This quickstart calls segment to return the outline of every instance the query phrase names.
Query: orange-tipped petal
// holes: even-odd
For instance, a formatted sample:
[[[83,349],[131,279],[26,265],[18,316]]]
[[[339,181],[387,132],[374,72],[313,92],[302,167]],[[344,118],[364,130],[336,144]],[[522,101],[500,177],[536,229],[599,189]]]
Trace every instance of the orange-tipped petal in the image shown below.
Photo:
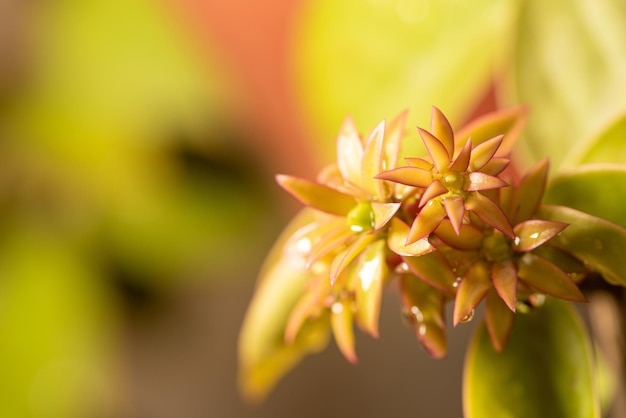
[[[471,313],[471,312],[481,301],[490,289],[492,285],[490,278],[489,265],[483,261],[476,261],[468,270],[465,274],[458,287],[454,305],[453,324],[455,326]]]
[[[428,187],[424,192],[421,198],[419,203],[419,207],[426,205],[430,200],[436,197],[448,192],[447,188],[443,186],[439,180],[434,180]]]
[[[427,239],[422,239],[408,245],[406,243],[409,231],[409,226],[397,218],[392,218],[387,238],[387,243],[390,250],[399,255],[404,256],[419,256],[434,251],[435,249],[429,242]]]
[[[431,253],[415,257],[403,257],[403,259],[412,273],[431,286],[444,292],[451,295],[455,293],[456,276],[444,256],[439,252],[431,252]]]
[[[389,221],[397,212],[401,205],[401,203],[387,203],[371,202],[372,210],[374,214],[374,229],[377,230],[385,226]]]
[[[480,144],[473,148],[470,160],[470,167],[472,171],[478,171],[488,163],[494,156],[496,152],[502,143],[504,135],[499,135],[484,142]]]
[[[486,165],[482,167],[481,172],[494,176],[496,176],[503,172],[510,163],[510,158],[503,158],[497,157],[491,159]]]
[[[496,291],[499,296],[513,313],[516,311],[517,279],[517,270],[514,263],[510,259],[502,262],[493,264],[491,270],[491,278]]]
[[[383,169],[388,170],[396,168],[401,149],[402,140],[405,134],[405,128],[408,111],[407,109],[398,115],[389,125],[386,131],[384,140],[383,141]]]
[[[470,182],[466,186],[466,191],[474,191],[495,189],[504,187],[509,185],[507,183],[500,179],[481,172],[471,172],[468,177]]]
[[[433,161],[435,168],[437,172],[441,172],[448,167],[452,157],[448,154],[448,151],[444,145],[435,137],[427,131],[422,129],[418,127],[418,132],[430,156]]]
[[[450,171],[463,172],[467,171],[470,162],[470,158],[472,151],[472,146],[471,139],[468,139],[458,155],[450,167]]]
[[[563,299],[580,302],[586,302],[587,300],[580,290],[570,277],[559,268],[547,260],[531,253],[526,253],[519,259],[518,266],[518,278],[540,292]]]
[[[378,325],[380,313],[380,308],[384,281],[389,272],[386,260],[386,244],[384,240],[379,240],[366,248],[361,255],[354,271],[357,283],[355,292],[356,310],[356,320],[360,327],[366,332],[376,338],[378,337]]]
[[[514,222],[518,223],[530,218],[537,209],[542,199],[546,185],[549,167],[549,159],[543,159],[527,172],[516,189],[514,197],[514,204],[517,210]]]
[[[405,313],[407,318],[415,328],[418,339],[431,355],[435,358],[442,358],[446,356],[447,348],[447,344],[444,313],[445,299],[445,295],[411,274],[404,274],[400,276],[402,299]]]
[[[450,160],[454,153],[454,135],[453,130],[448,120],[440,110],[433,106],[432,109],[430,131],[430,133],[440,141],[446,150]]]
[[[444,219],[435,231],[436,236],[449,246],[458,250],[467,251],[475,250],[479,248],[484,236],[483,232],[479,229],[470,224],[463,224],[458,233],[457,233],[449,220]]]
[[[445,217],[446,213],[445,209],[441,203],[432,200],[422,208],[413,222],[406,243],[408,245],[428,236],[432,232],[433,232]]]
[[[513,325],[514,317],[514,313],[512,312],[498,295],[495,290],[492,289],[487,295],[486,300],[485,321],[492,345],[497,352],[502,352],[508,340]]]
[[[465,211],[464,202],[464,198],[461,196],[455,196],[457,195],[445,197],[443,200],[447,215],[453,228],[457,235],[459,235],[464,216]]]
[[[372,132],[368,138],[365,145],[361,166],[361,183],[363,188],[371,195],[381,200],[385,200],[385,190],[383,182],[374,177],[384,170],[383,157],[383,142],[385,131],[385,123],[383,120]]]
[[[514,243],[513,250],[521,252],[526,252],[534,249],[551,239],[568,226],[568,224],[560,222],[540,220],[528,220],[515,226],[514,231],[516,237]]]
[[[334,284],[341,273],[350,263],[353,260],[370,244],[377,239],[377,234],[365,233],[359,236],[352,245],[349,246],[348,249],[337,255],[332,261],[330,269],[330,281],[333,286]]]
[[[515,238],[513,231],[501,208],[488,198],[477,192],[472,192],[465,200],[465,208],[475,213],[481,220],[499,230],[512,239]]]
[[[414,187],[425,188],[431,184],[432,180],[432,174],[430,171],[426,171],[416,167],[405,166],[382,172],[375,176],[376,179],[385,180],[403,184]]]
[[[357,185],[361,186],[361,166],[364,152],[362,142],[352,118],[347,118],[342,125],[337,141],[337,161],[339,169],[344,179],[348,182]]]
[[[405,158],[405,160],[410,166],[420,168],[427,171],[431,171],[433,168],[433,164],[422,158],[409,157]]]
[[[346,359],[352,363],[357,363],[357,358],[355,350],[354,337],[352,303],[350,300],[345,299],[331,304],[331,313],[330,317],[331,327],[338,347]]]
[[[338,215],[346,215],[356,204],[354,197],[329,187],[300,178],[287,175],[277,175],[276,180],[280,186],[301,202],[306,205],[327,213]]]

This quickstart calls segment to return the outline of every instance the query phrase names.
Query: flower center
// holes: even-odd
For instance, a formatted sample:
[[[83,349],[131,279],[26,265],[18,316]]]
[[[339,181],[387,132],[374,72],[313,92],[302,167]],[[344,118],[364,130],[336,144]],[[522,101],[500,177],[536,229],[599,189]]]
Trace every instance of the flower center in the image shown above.
[[[443,174],[440,180],[444,186],[452,193],[459,193],[463,191],[463,187],[465,182],[465,173],[453,172],[454,171]]]
[[[493,263],[503,261],[510,257],[511,253],[511,245],[510,240],[499,231],[495,230],[492,234],[485,237],[482,242],[482,253],[486,260]]]
[[[370,202],[361,202],[356,205],[347,215],[347,224],[352,232],[362,232],[366,230],[372,230],[375,224],[374,221],[374,213],[371,206]]]

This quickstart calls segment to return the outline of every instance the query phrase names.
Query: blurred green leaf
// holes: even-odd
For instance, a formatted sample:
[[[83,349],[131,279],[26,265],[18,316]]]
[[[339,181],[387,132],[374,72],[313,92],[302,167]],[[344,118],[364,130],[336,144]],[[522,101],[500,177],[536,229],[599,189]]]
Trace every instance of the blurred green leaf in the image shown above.
[[[538,218],[566,223],[570,225],[549,241],[546,245],[551,245],[570,253],[582,260],[586,267],[601,274],[605,280],[612,284],[626,286],[626,273],[624,269],[623,258],[626,253],[626,229],[603,219],[563,206],[555,206],[543,205],[537,213]]]
[[[574,165],[596,163],[607,163],[626,164],[626,114],[622,114],[620,117],[604,128],[600,134],[592,135],[590,140],[581,143],[569,153],[565,163],[569,165]]]
[[[626,11],[621,0],[557,0],[553,1],[529,0],[522,2],[518,22],[513,74],[516,98],[510,97],[513,103],[526,103],[531,110],[526,131],[527,155],[534,161],[549,155],[555,167],[559,167],[568,151],[622,113],[626,105],[626,85],[623,81],[626,74],[626,57],[623,46],[626,42]]]
[[[486,327],[482,325],[478,328],[467,354],[464,373],[464,414],[466,418],[499,417],[542,417],[583,418],[600,417],[598,398],[594,381],[592,353],[589,337],[580,318],[570,304],[557,299],[547,298],[545,305],[526,314],[517,314],[509,341],[502,353],[497,353],[492,346]]]
[[[555,176],[549,183],[544,198],[545,203],[570,207],[595,216],[600,217],[626,228],[626,213],[624,209],[626,204],[626,165],[599,164],[581,166],[572,171]]]
[[[285,328],[291,311],[304,293],[304,287],[311,274],[303,268],[304,261],[284,254],[283,247],[296,230],[312,221],[313,210],[305,209],[287,226],[270,252],[258,279],[258,286],[248,309],[239,337],[239,381],[240,389],[245,397],[251,400],[262,400],[283,375],[296,365],[304,355],[321,350],[328,344],[330,327],[328,319],[324,317],[316,321],[309,321],[299,332],[293,344],[285,345]]]
[[[457,124],[467,114],[491,81],[503,45],[509,38],[514,1],[479,0],[471,2],[460,1],[354,0],[338,2],[330,0],[315,0],[307,3],[301,14],[295,46],[295,62],[299,89],[319,138],[333,138],[345,115],[352,114],[358,126],[373,127],[385,116],[390,117],[407,108],[411,109],[408,126],[428,127],[431,106],[436,105]]]
[[[80,251],[44,229],[15,224],[10,228],[4,228],[0,243],[0,264],[2,268],[0,323],[0,368],[4,377],[0,382],[0,416],[22,418],[30,417],[77,418],[101,414],[113,416],[120,412],[110,410],[120,393],[114,389],[120,377],[116,372],[111,355],[113,334],[111,304],[102,280]]]

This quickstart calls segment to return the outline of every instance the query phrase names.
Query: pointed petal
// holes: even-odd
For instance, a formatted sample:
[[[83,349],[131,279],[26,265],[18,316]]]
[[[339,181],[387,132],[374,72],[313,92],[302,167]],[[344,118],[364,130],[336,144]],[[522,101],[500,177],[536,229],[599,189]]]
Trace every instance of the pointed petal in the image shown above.
[[[454,294],[456,290],[455,286],[456,282],[456,276],[453,272],[450,266],[443,255],[439,252],[434,252],[416,257],[402,257],[411,272],[426,283],[448,294]]]
[[[367,191],[370,195],[375,197],[382,201],[385,197],[385,191],[383,182],[374,178],[384,170],[383,157],[383,142],[385,130],[385,121],[381,121],[372,132],[368,138],[365,145],[361,166],[361,182],[363,189]]]
[[[352,118],[348,118],[344,121],[337,139],[337,161],[339,169],[344,179],[350,183],[361,186],[361,165],[364,151],[362,142]]]
[[[424,130],[418,127],[418,132],[432,160],[437,171],[440,172],[447,168],[451,160],[451,157],[445,147],[440,141],[427,131]]]
[[[419,205],[421,207],[425,205],[432,199],[443,194],[448,192],[448,189],[443,186],[439,180],[434,180],[428,187],[424,192],[420,200]]]
[[[331,326],[337,345],[344,357],[353,364],[357,362],[357,357],[355,352],[353,323],[352,300],[344,299],[334,303],[331,307],[331,314],[330,318]]]
[[[540,220],[530,220],[521,223],[515,226],[514,231],[516,237],[514,243],[513,250],[521,252],[525,252],[530,251],[536,248],[552,238],[568,226],[566,223]]]
[[[499,296],[493,288],[487,295],[486,300],[485,320],[487,328],[492,345],[497,352],[502,352],[508,340],[513,324],[514,318],[514,314]]]
[[[432,200],[422,208],[413,222],[406,243],[408,245],[428,236],[432,232],[433,232],[445,217],[446,216],[446,212],[442,204]]]
[[[386,225],[389,221],[397,212],[401,205],[401,203],[387,203],[371,202],[371,205],[374,216],[375,223],[374,224],[374,229],[377,230],[381,228]]]
[[[390,250],[399,255],[404,256],[419,256],[434,251],[435,249],[429,242],[427,239],[421,239],[407,246],[406,243],[409,231],[409,226],[397,218],[392,218],[387,238],[387,243]]]
[[[383,170],[388,170],[396,168],[401,149],[402,140],[405,134],[405,128],[408,111],[407,109],[398,115],[388,126],[383,142]]]
[[[585,297],[570,277],[556,266],[547,260],[531,253],[526,253],[519,259],[518,266],[518,278],[523,281],[540,292],[563,299],[574,301],[583,302],[587,301]]]
[[[433,106],[432,111],[430,130],[430,133],[440,141],[445,148],[450,160],[454,153],[454,134],[451,125],[447,119],[439,109]]]
[[[501,208],[488,198],[477,192],[472,192],[465,200],[465,208],[475,213],[481,220],[499,230],[512,239],[515,239],[513,231]]]
[[[420,168],[427,171],[431,171],[434,167],[433,164],[426,160],[422,158],[418,158],[409,157],[405,158],[405,160],[410,166]]]
[[[463,224],[458,233],[457,233],[449,220],[444,219],[435,231],[436,236],[442,240],[446,244],[453,248],[464,251],[477,250],[480,246],[484,235],[482,231],[470,224]]]
[[[432,181],[432,173],[415,167],[405,166],[382,172],[374,177],[377,179],[385,180],[403,184],[415,187],[425,188],[429,186]]]
[[[326,186],[300,178],[286,175],[277,175],[276,180],[280,186],[301,202],[306,205],[330,214],[341,215],[346,215],[356,204],[355,198],[351,196]]]
[[[302,327],[302,326],[316,309],[318,305],[318,299],[317,294],[310,292],[304,295],[298,302],[289,315],[289,318],[285,330],[284,339],[286,344],[293,344],[299,331]]]
[[[469,176],[469,183],[465,190],[468,191],[473,191],[495,189],[508,186],[508,184],[499,178],[488,175],[481,172],[470,172],[468,178]]]
[[[492,286],[490,276],[489,265],[485,261],[479,260],[471,266],[465,274],[458,287],[454,305],[453,324],[455,326],[465,318],[480,303]]]
[[[504,137],[503,135],[499,135],[484,142],[476,146],[472,151],[470,161],[470,167],[472,171],[478,171],[488,163],[494,156],[496,152],[502,143]]]
[[[331,263],[330,272],[330,281],[333,286],[334,284],[341,273],[350,263],[355,258],[370,244],[377,239],[377,234],[363,233],[365,234],[360,234],[353,244],[346,250],[336,256]]]
[[[495,157],[490,160],[486,165],[482,167],[481,172],[494,176],[498,175],[504,171],[510,163],[510,159],[508,158]]]
[[[434,358],[441,358],[445,357],[447,350],[447,344],[444,313],[445,299],[445,295],[411,274],[404,274],[400,276],[402,299],[405,312],[409,320],[415,328],[418,339]]]
[[[343,224],[329,231],[320,237],[313,245],[308,255],[306,262],[306,268],[309,269],[313,266],[313,264],[329,253],[334,250],[341,249],[355,234],[342,222]]]
[[[549,165],[549,159],[540,160],[533,168],[532,167],[522,179],[514,195],[514,203],[516,211],[516,215],[514,221],[515,224],[529,219],[537,209],[542,200],[547,180]]]
[[[457,235],[459,235],[464,216],[465,211],[464,202],[464,197],[456,195],[445,197],[443,200],[447,215],[453,228]]]
[[[492,265],[491,272],[491,278],[496,291],[499,296],[513,313],[516,311],[517,279],[517,270],[511,259]]]
[[[356,314],[356,321],[363,330],[376,338],[378,337],[378,325],[380,313],[383,285],[389,271],[386,261],[386,246],[385,240],[379,240],[366,248],[360,256],[355,272],[357,279],[357,283],[355,293],[355,299],[357,307]]]
[[[463,172],[467,171],[469,166],[471,153],[472,153],[472,146],[471,139],[468,139],[458,155],[450,167],[450,171]]]

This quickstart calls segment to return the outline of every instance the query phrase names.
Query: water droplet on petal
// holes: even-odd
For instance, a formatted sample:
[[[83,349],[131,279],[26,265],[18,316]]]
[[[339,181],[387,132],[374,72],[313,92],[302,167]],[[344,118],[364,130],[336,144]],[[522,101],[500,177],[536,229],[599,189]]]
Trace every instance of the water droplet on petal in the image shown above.
[[[521,241],[521,240],[519,236],[516,236],[514,240],[514,244],[515,246],[519,246],[519,245]]]
[[[425,324],[423,323],[421,324],[420,324],[418,329],[418,333],[420,336],[424,336],[426,334],[427,330],[427,328]]]
[[[465,323],[469,322],[473,319],[475,314],[475,310],[473,308],[471,311],[462,318],[460,322]]]
[[[539,232],[535,232],[529,236],[531,237],[529,238],[536,239],[539,237]]]
[[[332,313],[336,314],[340,314],[343,310],[344,307],[342,303],[340,302],[336,302],[331,305],[331,309]]]
[[[545,302],[546,296],[543,294],[536,293],[529,296],[529,302],[532,306],[533,307],[537,308],[542,306]]]
[[[401,262],[396,268],[396,270],[398,273],[409,272],[409,267],[407,263],[405,262]]]
[[[406,320],[409,325],[421,325],[424,319],[423,315],[420,309],[416,306],[412,306],[409,308],[403,308],[402,312],[402,316],[404,320]]]
[[[462,280],[462,278],[461,277],[457,277],[452,285],[455,288],[457,288]]]

